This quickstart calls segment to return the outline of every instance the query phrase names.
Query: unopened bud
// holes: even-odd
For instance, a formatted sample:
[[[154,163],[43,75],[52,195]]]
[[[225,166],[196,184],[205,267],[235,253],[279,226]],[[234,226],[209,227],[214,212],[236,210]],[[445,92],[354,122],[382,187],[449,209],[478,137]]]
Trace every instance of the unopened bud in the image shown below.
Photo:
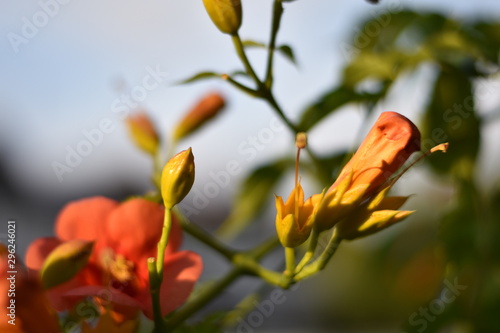
[[[206,10],[210,17],[213,22],[221,32],[232,35],[237,33],[241,25],[242,15],[241,0],[203,0]]]
[[[161,191],[165,207],[170,209],[183,200],[185,196],[189,193],[194,182],[195,174],[195,170],[194,157],[191,148],[180,152],[170,159],[163,168],[161,179]]]
[[[307,145],[307,134],[304,132],[299,132],[298,134],[297,132],[295,144],[298,149],[304,149]]]
[[[174,140],[179,140],[191,134],[217,115],[225,106],[225,100],[219,93],[210,93],[201,99],[198,104],[193,107],[180,121],[175,127],[173,135]]]
[[[58,246],[49,254],[44,263],[41,270],[41,279],[45,288],[51,288],[70,280],[86,265],[93,249],[94,242],[75,239],[63,243]]]
[[[159,145],[159,137],[155,128],[152,122],[146,113],[142,112],[128,117],[126,121],[130,135],[136,145],[142,150],[152,155],[155,155],[158,149]]]
[[[349,227],[349,221],[346,221],[339,224],[337,229],[339,236],[344,239],[351,240],[373,234],[389,227],[405,219],[415,211],[382,210],[381,210],[372,212],[367,218],[366,221],[356,228]],[[352,221],[352,225],[356,225],[356,221]]]

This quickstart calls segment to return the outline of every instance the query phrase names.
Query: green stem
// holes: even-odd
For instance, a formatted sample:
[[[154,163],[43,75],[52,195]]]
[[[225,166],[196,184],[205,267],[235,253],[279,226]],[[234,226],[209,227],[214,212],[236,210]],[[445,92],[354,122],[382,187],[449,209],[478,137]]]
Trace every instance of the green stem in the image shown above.
[[[178,219],[181,226],[183,230],[200,241],[213,249],[228,259],[231,260],[235,254],[235,251],[231,250],[224,244],[219,241],[211,235],[200,228],[196,225],[190,222],[178,208],[174,206],[173,212]]]
[[[296,273],[300,272],[309,261],[313,258],[318,242],[320,233],[314,228],[313,228],[309,241],[308,245],[308,249],[301,260],[297,266],[295,271]]]
[[[285,247],[285,251],[286,267],[285,275],[292,277],[294,273],[295,269],[295,262],[296,258],[295,248],[289,247]]]
[[[296,275],[295,274],[294,280],[297,282],[313,275],[324,268],[331,258],[336,251],[341,241],[335,229],[334,230],[327,246],[323,252],[315,261],[310,264],[306,266]]]
[[[171,228],[172,221],[171,210],[170,208],[165,207],[164,221],[163,226],[161,238],[158,244],[157,261],[156,263],[159,282],[160,286],[163,279],[164,258],[170,232]]]
[[[271,91],[266,89],[265,93],[262,97],[263,99],[267,101],[276,112],[278,115],[285,123],[294,134],[296,134],[300,131],[295,124],[294,124],[288,119],[279,105],[276,101]]]
[[[256,74],[246,55],[242,42],[238,34],[236,33],[233,35],[231,35],[234,46],[238,55],[244,66],[246,71],[254,81],[258,90],[260,90],[262,83]]]
[[[278,115],[289,128],[292,131],[296,134],[301,130],[288,119],[275,99],[271,91],[266,90],[265,95],[261,97],[266,100],[276,112]],[[329,171],[325,169],[322,162],[312,150],[308,144],[305,148],[307,152],[322,178],[326,181],[330,181],[330,175]]]
[[[224,277],[200,292],[193,300],[185,304],[185,305],[175,312],[175,314],[166,321],[166,326],[168,331],[171,331],[186,319],[199,310],[216,297],[235,280],[245,272],[240,267],[233,267]]]
[[[233,265],[237,266],[244,269],[245,273],[250,275],[257,276],[271,284],[286,289],[290,286],[290,281],[283,274],[266,268],[259,264],[258,261],[264,256],[279,245],[281,245],[277,237],[273,237],[252,250],[244,253],[239,253],[234,256],[232,260]]]
[[[266,241],[252,250],[248,252],[248,254],[257,260],[261,259],[264,256],[279,245],[280,245],[279,239],[275,236]]]
[[[274,53],[276,46],[276,39],[280,24],[283,11],[282,2],[281,0],[275,0],[273,6],[273,16],[271,28],[270,40],[268,52],[268,57],[267,61],[266,74],[264,83],[266,87],[270,89],[272,85],[273,81],[273,63]]]
[[[165,332],[165,323],[162,317],[160,300],[159,295],[161,283],[158,278],[158,275],[156,267],[156,258],[148,258],[147,263],[149,275],[150,285],[150,292],[151,296],[155,327],[154,332]]]
[[[248,94],[253,97],[258,97],[259,95],[258,91],[257,91],[246,86],[235,80],[228,75],[227,74],[223,74],[222,76],[221,74],[221,78],[227,81],[237,88],[238,89]]]
[[[257,261],[260,259],[279,244],[278,238],[274,237],[246,253],[234,254],[232,260],[234,267],[222,278],[203,290],[194,298],[174,313],[173,316],[166,320],[166,325],[165,332],[171,331],[186,319],[198,311],[216,297],[235,280],[242,275],[248,274],[258,276],[274,285],[286,288],[290,287],[290,279],[284,279],[282,274],[269,270],[261,266]]]
[[[263,84],[256,74],[246,55],[241,39],[237,33],[231,36],[237,53],[244,66],[247,73],[254,81],[256,85],[256,89],[254,90],[247,87],[232,79],[228,76],[223,78],[227,80],[240,89],[250,94],[250,95],[259,97],[267,101],[286,125],[296,134],[301,130],[288,119],[276,101],[271,90],[273,75],[272,75],[274,52],[276,45],[276,38],[279,28],[283,11],[282,0],[275,0],[273,7],[273,17],[269,49],[267,63],[265,83]],[[323,176],[323,178],[329,179],[330,177],[328,171],[324,169],[321,162],[315,154],[308,147],[307,149],[308,153],[319,171]]]
[[[243,271],[246,274],[259,277],[263,280],[273,285],[286,289],[288,288],[290,284],[282,273],[277,272],[266,268],[259,264],[256,259],[247,253],[244,253],[235,255],[232,262],[236,267],[240,267]]]

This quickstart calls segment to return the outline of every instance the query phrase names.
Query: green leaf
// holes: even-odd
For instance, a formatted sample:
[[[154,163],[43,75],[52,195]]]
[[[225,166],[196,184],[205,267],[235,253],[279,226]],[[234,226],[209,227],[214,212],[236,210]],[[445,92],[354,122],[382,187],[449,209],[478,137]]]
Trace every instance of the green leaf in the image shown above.
[[[244,72],[246,71],[234,71],[229,74],[230,77],[233,78],[237,77],[238,76],[242,76],[249,77],[248,73]]]
[[[440,72],[435,84],[431,99],[424,116],[422,147],[424,151],[439,143],[449,142],[450,146],[446,154],[434,154],[425,160],[439,173],[448,173],[452,172],[463,177],[472,177],[473,170],[480,143],[480,122],[476,113],[471,81],[463,72],[454,67],[446,67]]]
[[[356,31],[356,34],[352,38],[352,48],[359,50],[367,49],[381,51],[393,47],[400,34],[418,18],[420,14],[410,11],[402,11],[397,13],[383,12],[376,16],[361,23],[360,25],[362,29]],[[372,33],[368,34],[373,29],[377,29],[377,34]]]
[[[340,107],[357,99],[357,94],[350,88],[343,86],[339,86],[324,94],[303,112],[300,120],[298,126],[303,131],[307,131],[322,120],[324,118],[340,108]]]
[[[289,45],[282,45],[277,48],[277,51],[294,64],[297,64],[293,50]]]
[[[440,237],[444,243],[447,254],[447,258],[453,262],[460,263],[470,262],[470,260],[476,260],[479,254],[478,250],[478,230],[484,211],[480,196],[475,185],[472,181],[458,177],[454,177],[457,181],[455,187],[457,191],[453,207],[442,219],[440,229]]]
[[[282,55],[287,59],[293,63],[296,64],[296,59],[294,55],[294,53],[292,49],[289,45],[283,45],[276,47],[275,50]],[[269,47],[264,43],[259,42],[251,40],[245,40],[241,42],[245,48],[249,48],[254,47],[266,49]]]
[[[383,82],[387,81],[391,82],[395,80],[402,68],[402,65],[407,56],[397,51],[390,51],[382,53],[377,53],[365,52],[361,53],[344,69],[343,78],[343,83],[349,87],[354,87],[359,83],[366,79],[373,79]]]
[[[318,99],[303,112],[298,125],[301,131],[308,131],[326,117],[338,110],[344,105],[355,102],[360,102],[375,103],[386,94],[389,87],[388,83],[383,83],[381,89],[375,93],[357,93],[352,87],[342,86],[334,87],[332,90],[327,92]]]
[[[222,75],[214,72],[201,72],[197,74],[196,74],[189,78],[181,81],[180,80],[179,84],[183,84],[190,83],[201,80],[213,78],[220,78],[221,76]]]
[[[472,29],[467,32],[471,35],[470,39],[474,40],[477,47],[480,49],[482,56],[493,63],[500,65],[500,60],[499,56],[500,50],[500,22],[480,22],[473,25]]]
[[[233,204],[233,209],[228,217],[221,226],[217,232],[219,236],[226,238],[231,238],[235,236],[249,224],[253,219],[257,218],[268,204],[274,202],[274,198],[272,192],[278,182],[288,168],[294,165],[292,160],[279,160],[268,164],[262,165],[255,169],[249,174],[240,187],[239,191]]]
[[[462,27],[452,25],[452,27],[447,27],[435,33],[427,42],[424,47],[430,54],[433,59],[438,62],[444,62],[458,67],[460,66],[466,68],[471,66],[473,61],[481,58],[481,51],[474,40],[470,39],[468,35],[464,33]]]
[[[264,43],[251,40],[243,40],[242,43],[245,48],[253,47],[264,48],[264,49],[267,48],[267,45]]]

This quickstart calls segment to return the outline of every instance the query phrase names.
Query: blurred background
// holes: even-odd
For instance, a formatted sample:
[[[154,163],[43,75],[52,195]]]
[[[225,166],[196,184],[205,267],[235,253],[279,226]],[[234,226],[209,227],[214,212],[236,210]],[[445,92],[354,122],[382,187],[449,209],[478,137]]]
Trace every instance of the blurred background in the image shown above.
[[[297,65],[278,55],[275,67],[275,94],[289,118],[310,127],[309,142],[312,149],[332,163],[332,177],[346,151],[353,151],[378,115],[385,110],[398,111],[411,119],[423,130],[424,143],[450,141],[450,152],[418,165],[400,180],[394,190],[399,194],[415,194],[405,207],[419,212],[402,224],[371,237],[343,244],[324,273],[285,293],[286,301],[275,307],[271,315],[240,315],[232,332],[494,332],[499,325],[496,317],[500,310],[500,249],[495,241],[500,232],[499,204],[500,81],[498,74],[500,38],[500,3],[494,0],[468,1],[383,1],[376,6],[364,1],[301,0],[287,3],[277,43],[293,47]],[[229,38],[218,31],[205,12],[202,1],[154,1],[2,0],[0,39],[0,206],[2,226],[0,239],[6,239],[7,219],[17,220],[17,253],[23,257],[28,244],[38,237],[52,235],[54,219],[65,202],[88,196],[105,195],[118,200],[150,190],[151,161],[129,141],[122,115],[145,109],[155,121],[158,128],[167,138],[174,124],[207,92],[220,91],[227,99],[227,108],[220,117],[181,144],[179,149],[193,147],[197,170],[195,187],[182,206],[192,220],[212,232],[229,216],[240,186],[255,168],[294,155],[293,134],[279,122],[265,103],[249,98],[218,79],[181,85],[177,83],[201,71],[230,72],[241,68]],[[250,247],[274,233],[273,193],[286,196],[292,187],[292,174],[284,170],[269,192],[268,203],[243,235],[230,241],[236,248]],[[272,1],[243,1],[244,20],[240,32],[241,38],[267,42]],[[252,279],[242,279],[211,305],[212,310],[230,309],[248,292],[261,289],[264,300],[271,290]],[[235,159],[242,168],[206,205],[195,196]],[[215,279],[226,266],[224,261],[188,237],[184,247],[202,251],[206,259],[204,279]],[[333,93],[340,87],[355,90],[354,103],[339,102]],[[306,173],[302,177],[307,196],[329,185],[309,179]],[[259,74],[265,63],[265,51],[253,49],[248,53]],[[73,157],[85,139],[100,130],[85,156]],[[312,104],[322,116],[309,126],[303,113]],[[269,266],[281,260],[279,252],[269,259]],[[474,105],[458,111],[453,105]],[[393,36],[404,31],[404,38],[397,39]]]

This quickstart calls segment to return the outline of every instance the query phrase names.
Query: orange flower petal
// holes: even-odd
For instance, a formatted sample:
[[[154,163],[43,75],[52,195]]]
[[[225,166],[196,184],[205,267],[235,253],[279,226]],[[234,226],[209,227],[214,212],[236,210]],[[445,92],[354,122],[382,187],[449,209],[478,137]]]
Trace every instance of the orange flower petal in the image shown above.
[[[49,302],[40,282],[36,276],[29,276],[23,268],[20,260],[16,257],[16,269],[17,273],[13,275],[9,273],[8,264],[10,265],[8,249],[2,244],[0,244],[0,315],[2,319],[0,322],[0,332],[21,333],[27,332],[34,333],[60,332],[57,315],[53,309],[51,309]],[[15,283],[15,296],[10,296],[11,283]],[[13,308],[13,313],[9,307]],[[14,277],[11,281],[10,277]],[[13,324],[9,323],[11,320]]]
[[[116,289],[98,285],[91,286],[84,286],[72,289],[63,294],[68,298],[75,298],[91,296],[97,297],[104,301],[108,303],[115,303],[124,306],[134,308],[139,308],[143,305],[139,301],[132,297]],[[106,306],[109,304],[103,304]]]
[[[65,206],[57,218],[55,229],[56,233],[60,239],[65,240],[79,239],[88,240],[97,240],[104,235],[103,230],[105,227],[105,222],[110,213],[119,205],[114,200],[98,196],[74,201]]]
[[[29,269],[37,271],[41,269],[44,262],[49,253],[55,248],[63,242],[57,238],[51,237],[46,237],[44,238],[39,238],[32,242],[28,248],[26,252],[26,256],[25,261],[26,261],[26,265]]]
[[[139,198],[134,198],[123,203],[111,213],[108,219],[106,233],[107,245],[113,249],[115,253],[123,254],[127,259],[133,261],[136,266],[136,273],[139,279],[143,284],[148,281],[147,260],[148,257],[156,257],[157,253],[157,244],[161,236],[163,226],[164,210],[161,205]],[[166,256],[176,251],[180,245],[182,240],[182,231],[173,217],[172,226],[166,251]]]

